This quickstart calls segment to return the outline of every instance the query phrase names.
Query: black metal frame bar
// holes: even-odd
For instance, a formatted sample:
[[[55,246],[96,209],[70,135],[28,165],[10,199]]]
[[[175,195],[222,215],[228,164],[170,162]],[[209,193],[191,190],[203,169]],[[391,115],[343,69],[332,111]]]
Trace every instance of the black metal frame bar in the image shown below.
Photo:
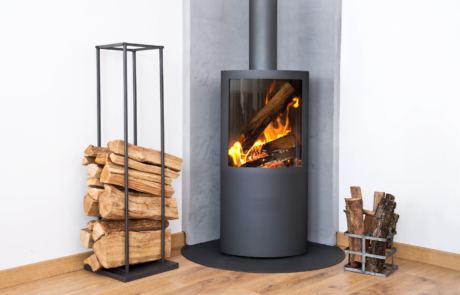
[[[111,269],[98,271],[98,273],[126,282],[141,278],[173,269],[178,268],[178,263],[165,260],[165,183],[164,172],[165,168],[164,163],[164,97],[163,64],[163,46],[128,43],[124,42],[112,44],[96,46],[97,95],[97,144],[101,147],[101,87],[100,54],[100,50],[114,50],[123,52],[124,117],[124,147],[125,155],[124,159],[125,197],[125,262],[124,272],[118,269]],[[129,258],[129,214],[128,193],[129,189],[128,170],[128,91],[127,52],[132,52],[133,64],[133,125],[134,145],[137,145],[137,92],[136,51],[156,50],[159,49],[160,85],[160,104],[161,138],[161,243],[161,262],[155,261],[133,266],[130,271]],[[91,270],[91,268],[86,264],[84,269]]]

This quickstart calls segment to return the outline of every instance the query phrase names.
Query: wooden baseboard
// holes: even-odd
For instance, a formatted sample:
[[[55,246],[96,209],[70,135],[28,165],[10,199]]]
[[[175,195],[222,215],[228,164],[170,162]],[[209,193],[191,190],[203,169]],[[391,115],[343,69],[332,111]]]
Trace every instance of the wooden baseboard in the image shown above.
[[[175,233],[171,235],[171,248],[176,248],[185,246],[185,232],[178,232],[180,233]]]
[[[82,261],[94,253],[90,251],[82,253],[32,264],[13,268],[0,271],[0,289],[9,287],[37,280],[59,275],[83,269],[84,265]],[[172,248],[177,248],[185,245],[185,233],[182,232],[171,234],[171,240]]]
[[[394,256],[410,260],[429,264],[447,268],[455,270],[460,271],[460,254],[458,254],[421,247],[395,242],[394,245],[397,249],[397,251]],[[343,247],[348,247],[348,237],[345,236],[343,232],[337,232],[337,245]]]

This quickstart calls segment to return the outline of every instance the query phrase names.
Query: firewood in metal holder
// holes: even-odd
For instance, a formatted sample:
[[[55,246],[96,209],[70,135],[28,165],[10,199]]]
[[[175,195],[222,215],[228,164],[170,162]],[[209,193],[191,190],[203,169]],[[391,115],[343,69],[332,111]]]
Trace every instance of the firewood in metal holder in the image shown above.
[[[124,267],[109,269],[102,269],[96,272],[97,273],[123,282],[127,282],[179,268],[177,262],[165,260],[165,185],[164,138],[164,122],[163,57],[163,46],[128,43],[124,42],[120,43],[96,46],[97,93],[97,145],[101,147],[101,89],[100,66],[100,49],[109,50],[122,51],[123,55],[124,114],[124,161],[125,197],[125,265]],[[128,93],[127,52],[132,52],[133,80],[133,144],[137,146],[137,88],[136,65],[136,52],[147,50],[159,50],[160,84],[160,110],[161,132],[161,260],[149,262],[129,266],[129,231],[128,176]],[[84,265],[84,270],[93,271],[89,265]]]
[[[344,266],[344,270],[354,272],[377,276],[383,277],[387,277],[391,274],[398,269],[398,265],[394,265],[394,253],[396,253],[397,249],[396,247],[393,247],[393,239],[397,232],[390,233],[386,238],[377,238],[372,236],[372,233],[368,233],[364,235],[350,234],[348,231],[343,234],[348,237],[362,239],[362,252],[351,251],[348,247],[344,249],[344,253],[348,253],[348,264]],[[385,256],[370,254],[366,248],[366,240],[377,241],[386,243],[390,240],[390,248],[386,248],[386,254]],[[366,257],[375,258],[385,260],[391,257],[391,263],[385,263],[383,268],[382,273],[378,273],[366,271]],[[361,268],[354,268],[349,265],[351,265],[350,256],[351,254],[358,255],[362,256],[362,263]]]

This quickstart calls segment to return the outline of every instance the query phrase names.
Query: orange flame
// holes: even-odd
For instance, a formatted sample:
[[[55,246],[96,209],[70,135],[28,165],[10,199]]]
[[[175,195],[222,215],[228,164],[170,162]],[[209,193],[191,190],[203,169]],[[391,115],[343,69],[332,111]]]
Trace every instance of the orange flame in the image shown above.
[[[285,116],[283,116],[283,113],[279,114],[277,118],[271,123],[267,126],[263,133],[249,150],[244,154],[241,143],[238,141],[234,143],[234,144],[228,151],[229,156],[233,159],[233,166],[241,166],[247,162],[252,161],[264,156],[261,151],[263,144],[284,136],[291,132],[291,128],[289,120],[289,111],[291,107],[296,108],[299,106],[299,97],[294,97],[288,105],[286,109]],[[269,95],[273,90],[275,85],[275,81],[273,81],[266,96],[265,104],[267,104],[269,100]],[[282,118],[285,117],[285,124],[282,123]]]

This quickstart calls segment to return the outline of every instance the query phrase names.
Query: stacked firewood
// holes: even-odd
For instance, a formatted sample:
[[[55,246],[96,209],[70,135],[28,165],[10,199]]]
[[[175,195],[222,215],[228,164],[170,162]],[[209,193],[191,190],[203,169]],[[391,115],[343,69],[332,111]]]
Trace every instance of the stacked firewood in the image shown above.
[[[345,198],[346,204],[346,208],[345,212],[347,219],[348,232],[353,234],[362,235],[370,233],[373,237],[380,238],[387,238],[388,234],[396,231],[396,225],[399,219],[399,215],[394,212],[396,206],[395,197],[390,194],[385,194],[385,192],[374,192],[374,198],[373,211],[363,209],[363,201],[360,187],[356,186],[351,186],[351,192],[352,198]],[[390,242],[385,242],[373,241],[367,240],[365,246],[368,253],[382,256],[386,256],[386,249],[390,247]],[[366,258],[366,271],[379,273],[383,272],[385,260],[374,258]],[[349,237],[349,247],[351,251],[362,252],[362,239]],[[361,268],[362,256],[352,254],[350,257],[350,267],[357,268]]]
[[[82,164],[87,166],[87,172],[91,177],[87,179],[88,190],[84,198],[84,211],[87,216],[101,217],[101,220],[90,221],[85,229],[80,229],[80,240],[85,248],[93,248],[94,254],[83,262],[90,265],[94,272],[103,268],[115,268],[125,264],[125,187],[124,171],[125,157],[123,140],[116,140],[108,143],[108,147],[97,147],[90,145],[84,152]],[[161,153],[158,151],[128,144],[128,187],[129,241],[129,264],[137,264],[161,259]],[[176,198],[172,198],[174,190],[171,186],[172,179],[177,179],[182,168],[182,159],[165,153],[165,220],[172,220],[179,218]],[[169,257],[171,248],[171,229],[165,229],[165,257]],[[165,228],[170,224],[166,221]]]

